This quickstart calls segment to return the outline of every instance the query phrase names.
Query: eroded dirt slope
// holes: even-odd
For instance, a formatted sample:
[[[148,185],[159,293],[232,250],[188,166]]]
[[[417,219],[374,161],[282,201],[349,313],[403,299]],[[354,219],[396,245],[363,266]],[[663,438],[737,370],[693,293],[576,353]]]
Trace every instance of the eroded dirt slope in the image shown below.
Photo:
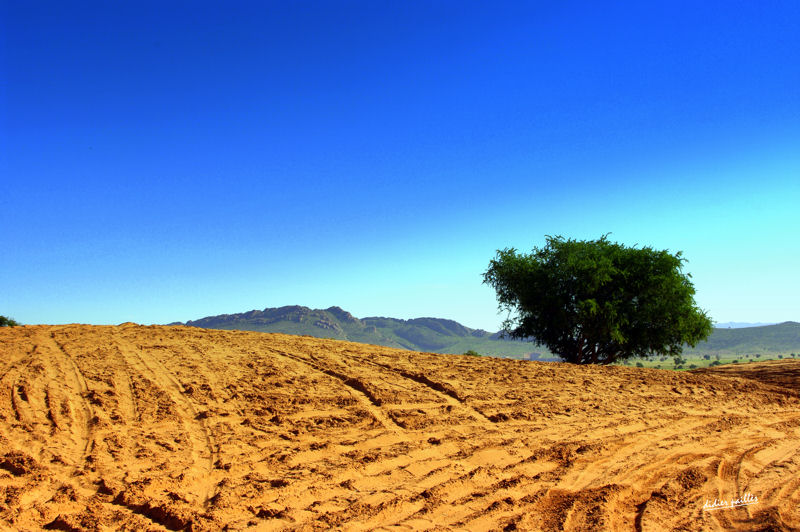
[[[125,324],[121,326],[37,326],[0,329],[0,525],[9,529],[111,530],[327,529],[552,530],[800,530],[800,400],[797,393],[800,363],[746,365],[739,368],[701,374],[627,368],[588,367],[449,355],[431,355],[351,343],[271,334]],[[705,500],[732,500],[749,492],[759,502],[738,508],[703,511]]]

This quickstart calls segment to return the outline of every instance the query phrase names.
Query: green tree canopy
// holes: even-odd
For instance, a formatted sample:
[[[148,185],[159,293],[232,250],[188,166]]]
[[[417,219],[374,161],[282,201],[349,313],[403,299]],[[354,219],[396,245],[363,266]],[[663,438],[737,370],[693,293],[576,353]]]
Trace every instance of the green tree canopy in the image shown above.
[[[681,272],[685,260],[680,252],[674,254],[649,248],[626,247],[609,241],[606,235],[597,240],[580,241],[548,236],[544,248],[534,248],[530,254],[519,253],[513,248],[499,250],[484,274],[484,282],[496,290],[500,309],[509,311],[509,317],[502,326],[511,337],[531,339],[569,362],[607,364],[620,360],[655,355],[680,356],[684,344],[695,345],[710,334],[713,322],[696,305],[693,298],[695,291],[688,274]]]
[[[20,325],[19,323],[12,319],[5,316],[0,316],[0,327],[4,327],[8,326],[11,327]]]

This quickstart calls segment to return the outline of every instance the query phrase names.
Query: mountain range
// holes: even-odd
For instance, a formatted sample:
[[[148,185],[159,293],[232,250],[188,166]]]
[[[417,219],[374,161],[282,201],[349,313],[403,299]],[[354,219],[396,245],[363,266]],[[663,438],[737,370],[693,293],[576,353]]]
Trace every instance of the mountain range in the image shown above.
[[[234,314],[226,314],[207,317],[182,323],[176,322],[169,325],[184,325],[203,328],[281,333],[344,340],[427,352],[460,354],[471,350],[483,355],[544,360],[559,360],[548,351],[532,343],[504,338],[502,332],[492,333],[484,330],[468,328],[453,320],[426,317],[407,320],[385,317],[368,317],[359,319],[337,306],[324,309],[313,309],[302,306],[285,306]]]
[[[174,322],[169,325],[182,325],[212,329],[239,330],[279,333],[345,340],[425,352],[461,354],[471,350],[483,355],[556,361],[560,360],[545,348],[532,343],[506,338],[502,333],[468,328],[453,320],[427,317],[406,320],[386,317],[357,318],[336,305],[325,309],[313,309],[302,306],[285,306],[234,314],[223,314],[185,322]],[[685,353],[690,355],[721,354],[737,355],[761,353],[776,354],[800,353],[800,323],[787,322],[774,325],[738,328],[715,328],[709,338],[693,348],[686,347]]]
[[[777,324],[774,322],[723,322],[721,323],[714,323],[714,328],[745,328],[772,325]]]

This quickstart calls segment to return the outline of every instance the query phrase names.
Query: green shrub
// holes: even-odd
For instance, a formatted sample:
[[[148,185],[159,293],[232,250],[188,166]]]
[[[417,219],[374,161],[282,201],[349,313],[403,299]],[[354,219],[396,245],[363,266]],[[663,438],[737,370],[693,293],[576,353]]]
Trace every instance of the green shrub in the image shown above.
[[[21,325],[20,323],[8,317],[4,316],[0,316],[0,327],[12,327]]]
[[[479,353],[471,349],[464,353],[464,355],[469,356],[481,356]]]

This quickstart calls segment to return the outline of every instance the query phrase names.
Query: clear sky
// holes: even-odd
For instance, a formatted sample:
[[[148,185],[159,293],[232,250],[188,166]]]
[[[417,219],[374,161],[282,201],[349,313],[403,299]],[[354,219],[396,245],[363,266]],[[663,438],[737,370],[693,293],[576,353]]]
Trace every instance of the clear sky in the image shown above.
[[[684,252],[697,292],[696,301],[715,321],[800,322],[800,1],[518,2],[209,2],[141,1],[131,2],[0,2],[0,313],[26,323],[162,323],[292,304],[316,307],[340,306],[357,316],[442,317],[493,331],[502,323],[492,290],[480,281],[497,248],[542,246],[546,234],[584,239],[610,232],[612,240]]]

